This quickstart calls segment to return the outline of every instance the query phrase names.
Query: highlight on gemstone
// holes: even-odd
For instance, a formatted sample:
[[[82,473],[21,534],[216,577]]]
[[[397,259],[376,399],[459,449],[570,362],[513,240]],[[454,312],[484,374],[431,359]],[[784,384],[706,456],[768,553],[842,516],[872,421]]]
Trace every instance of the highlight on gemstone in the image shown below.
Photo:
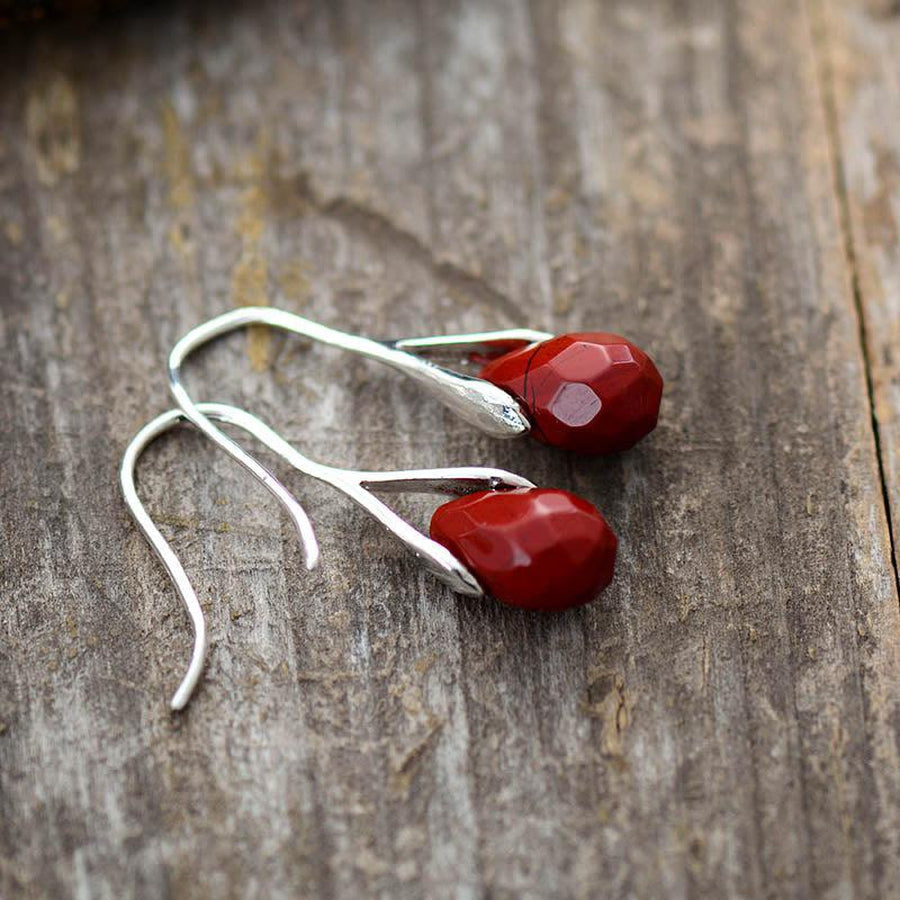
[[[445,503],[436,510],[432,518],[430,532],[432,539],[446,547],[470,569],[486,592],[504,603],[530,610],[559,611],[591,602],[612,581],[617,547],[616,536],[599,511],[586,500],[564,490],[536,488],[521,488],[504,491],[479,491]]]
[[[601,454],[627,450],[654,429],[657,423],[664,382],[652,360],[638,347],[619,335],[598,332],[567,334],[504,354],[488,362],[481,370],[481,377],[510,392],[521,404],[532,425],[532,436],[550,445],[584,453]]]

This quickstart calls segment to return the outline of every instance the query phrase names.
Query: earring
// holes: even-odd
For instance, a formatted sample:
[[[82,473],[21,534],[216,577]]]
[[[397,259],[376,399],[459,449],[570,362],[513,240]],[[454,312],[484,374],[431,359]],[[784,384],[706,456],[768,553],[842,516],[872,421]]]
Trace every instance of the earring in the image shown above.
[[[267,325],[382,362],[422,384],[431,394],[465,420],[494,437],[509,438],[531,433],[540,441],[560,448],[587,453],[607,453],[629,449],[656,426],[664,381],[650,358],[639,348],[621,336],[605,333],[580,333],[555,337],[547,332],[523,329],[386,341],[379,341],[339,331],[292,313],[268,307],[246,307],[227,312],[191,330],[173,347],[168,362],[169,386],[186,419],[240,463],[283,502],[296,522],[300,514],[299,504],[269,470],[212,423],[190,396],[182,380],[182,365],[195,350],[220,336],[251,325]],[[479,378],[438,365],[428,357],[463,356],[482,367]]]
[[[561,610],[591,601],[612,579],[618,541],[603,517],[588,501],[562,490],[540,489],[526,479],[497,468],[461,467],[380,472],[347,470],[322,464],[307,458],[262,421],[244,410],[218,403],[198,403],[191,410],[204,422],[215,420],[236,426],[264,444],[295,469],[341,490],[392,532],[431,572],[458,593],[478,597],[488,593],[508,604],[534,610]],[[141,503],[135,485],[135,466],[143,450],[157,437],[183,421],[193,421],[185,410],[170,410],[144,426],[127,447],[120,470],[120,485],[128,508],[167,571],[188,612],[194,631],[194,645],[188,669],[170,704],[175,711],[185,707],[199,679],[209,646],[201,605],[180,562]],[[454,496],[434,512],[428,538],[371,493],[376,490],[391,492],[416,491]],[[319,562],[318,542],[308,516],[301,505],[277,482],[264,481],[267,487],[290,512],[301,538],[308,570]]]
[[[200,414],[183,384],[181,369],[190,353],[217,337],[251,325],[267,325],[382,362],[416,380],[456,414],[491,436],[510,439],[531,432],[540,441],[563,449],[600,454],[627,450],[656,427],[664,382],[653,362],[642,350],[621,336],[607,333],[583,333],[555,336],[545,332],[523,329],[388,341],[378,341],[333,329],[288,312],[267,307],[246,307],[227,312],[191,330],[172,348],[168,367],[171,390],[186,417],[261,479],[267,474]],[[478,377],[453,371],[428,359],[447,355],[466,356],[471,362],[484,363]]]

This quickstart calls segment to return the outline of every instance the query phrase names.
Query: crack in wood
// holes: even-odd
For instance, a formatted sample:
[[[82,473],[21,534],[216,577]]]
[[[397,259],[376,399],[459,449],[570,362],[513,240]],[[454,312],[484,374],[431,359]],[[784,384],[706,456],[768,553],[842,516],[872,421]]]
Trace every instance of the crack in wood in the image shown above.
[[[316,212],[339,223],[344,227],[391,253],[402,252],[410,262],[428,269],[448,291],[470,296],[477,302],[503,316],[510,326],[525,323],[537,326],[529,321],[527,315],[514,300],[493,286],[484,278],[447,259],[443,259],[414,233],[397,224],[390,215],[343,194],[324,198],[315,187],[310,173],[304,172],[286,180],[282,187],[291,188]]]
[[[873,362],[867,333],[866,318],[858,260],[853,231],[840,131],[838,124],[839,118],[834,85],[834,77],[828,48],[827,29],[821,0],[810,0],[812,7],[811,21],[812,43],[817,62],[827,135],[830,144],[834,185],[842,234],[849,273],[857,327],[859,345],[864,367],[869,416],[874,444],[884,513],[890,547],[891,563],[896,594],[900,604],[900,571],[891,504],[890,488],[886,471],[885,455],[875,395]]]

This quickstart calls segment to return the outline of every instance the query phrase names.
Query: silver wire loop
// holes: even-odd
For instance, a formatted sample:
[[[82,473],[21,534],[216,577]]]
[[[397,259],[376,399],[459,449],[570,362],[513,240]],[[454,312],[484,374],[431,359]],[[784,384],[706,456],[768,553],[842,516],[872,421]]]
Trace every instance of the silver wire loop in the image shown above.
[[[489,355],[498,351],[507,352],[550,339],[555,335],[532,329],[508,329],[504,330],[454,335],[447,335],[402,339],[391,342],[391,346],[425,356],[443,358],[465,356],[472,353]]]
[[[471,596],[483,596],[483,590],[474,575],[447,549],[420,532],[372,494],[371,490],[428,492],[459,496],[478,490],[495,490],[535,486],[529,480],[503,470],[485,467],[457,467],[380,472],[343,469],[318,463],[306,457],[258,418],[240,408],[218,403],[198,403],[195,408],[206,421],[212,419],[236,426],[255,437],[298,471],[336,487],[356,502],[387,528],[437,577],[458,593]],[[172,710],[184,708],[198,682],[208,649],[206,626],[199,602],[181,563],[153,522],[137,495],[134,477],[135,466],[143,450],[157,437],[183,421],[191,421],[183,410],[171,410],[158,416],[142,428],[127,447],[120,470],[120,482],[124,498],[133,517],[165,567],[190,617],[194,633],[194,646],[188,669],[171,701]],[[313,528],[302,506],[271,476],[264,484],[290,513],[301,535],[308,570],[314,568],[319,560],[319,547]],[[282,488],[275,491],[273,482]]]

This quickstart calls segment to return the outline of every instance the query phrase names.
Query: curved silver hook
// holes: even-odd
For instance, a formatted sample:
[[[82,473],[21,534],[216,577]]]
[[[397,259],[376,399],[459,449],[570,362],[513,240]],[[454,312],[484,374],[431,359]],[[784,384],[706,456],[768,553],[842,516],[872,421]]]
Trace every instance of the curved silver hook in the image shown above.
[[[266,424],[248,412],[226,404],[202,403],[196,405],[200,415],[239,427],[259,440],[296,469],[341,490],[365,509],[411,550],[432,573],[458,593],[482,597],[483,590],[474,576],[449,550],[418,531],[372,494],[371,490],[431,492],[459,496],[473,491],[535,486],[529,480],[503,470],[485,467],[459,467],[381,472],[348,470],[320,464],[303,455]],[[175,409],[159,415],[140,430],[127,447],[120,470],[120,483],[127,506],[139,527],[161,560],[188,612],[195,636],[190,665],[170,703],[173,710],[180,710],[186,705],[200,677],[208,648],[205,619],[195,592],[179,560],[148,514],[136,491],[134,474],[137,461],[145,448],[157,437],[181,422],[190,421],[183,410]],[[268,479],[265,484],[292,515],[303,540],[308,570],[314,568],[319,558],[318,544],[311,524],[301,505],[291,497],[290,505],[283,500],[286,489],[275,491]]]
[[[549,338],[547,333],[520,329],[498,332],[381,342],[332,329],[286,311],[265,307],[246,307],[227,312],[189,331],[175,346],[169,355],[168,370],[171,391],[186,417],[215,443],[227,452],[271,490],[276,491],[293,518],[298,511],[299,503],[268,469],[212,423],[200,410],[184,386],[181,371],[186,358],[197,349],[217,337],[246,326],[263,324],[293,333],[385,363],[421,383],[442,402],[463,418],[495,437],[513,437],[527,433],[531,425],[514,397],[490,382],[444,368],[420,357],[416,353],[440,353],[452,348],[460,353],[466,348],[500,346],[512,342],[519,345]]]
[[[194,645],[188,669],[171,701],[171,708],[178,711],[185,706],[199,679],[208,648],[205,620],[199,602],[181,563],[153,522],[139,498],[135,484],[135,468],[140,455],[152,441],[186,419],[181,410],[171,410],[158,416],[144,426],[135,436],[126,449],[120,468],[120,485],[127,506],[145,537],[158,556],[171,579],[189,615],[194,633]],[[319,549],[313,528],[302,506],[274,479],[263,483],[288,511],[300,535],[305,554],[305,562],[308,570],[315,568],[319,559]],[[201,404],[204,414],[225,421],[230,421],[241,427],[241,423],[229,415],[231,407],[219,408],[211,404]]]
[[[168,543],[156,527],[139,498],[135,487],[134,472],[137,460],[146,446],[180,419],[179,411],[170,411],[155,418],[141,429],[127,447],[120,469],[120,485],[128,508],[145,537],[157,554],[170,577],[189,615],[194,633],[194,643],[189,666],[170,702],[172,710],[180,710],[185,706],[199,679],[208,649],[208,640],[204,616],[195,592],[180,562]]]

